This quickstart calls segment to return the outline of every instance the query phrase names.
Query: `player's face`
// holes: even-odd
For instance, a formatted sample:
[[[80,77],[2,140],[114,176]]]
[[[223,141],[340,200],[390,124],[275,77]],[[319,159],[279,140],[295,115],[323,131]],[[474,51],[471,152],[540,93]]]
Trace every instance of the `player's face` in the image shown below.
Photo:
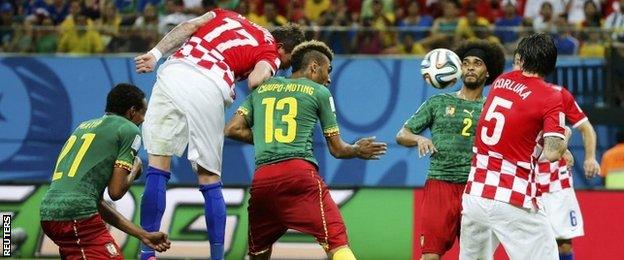
[[[291,54],[290,52],[286,52],[284,48],[280,45],[279,49],[278,47],[278,51],[280,58],[280,68],[278,69],[288,69],[291,65]]]
[[[462,79],[465,86],[472,89],[475,89],[483,86],[488,76],[487,69],[485,65],[484,61],[477,57],[473,56],[468,56],[463,59],[462,64]]]
[[[312,80],[318,83],[324,85],[328,87],[331,82],[329,75],[332,69],[331,64],[331,63],[327,57],[324,57],[323,62],[321,62],[321,64],[314,63],[312,66]]]
[[[147,102],[144,98],[142,102],[143,104],[143,108],[138,110],[133,107],[128,111],[127,116],[130,120],[131,121],[138,126],[139,125],[144,121],[145,114],[147,109]]]

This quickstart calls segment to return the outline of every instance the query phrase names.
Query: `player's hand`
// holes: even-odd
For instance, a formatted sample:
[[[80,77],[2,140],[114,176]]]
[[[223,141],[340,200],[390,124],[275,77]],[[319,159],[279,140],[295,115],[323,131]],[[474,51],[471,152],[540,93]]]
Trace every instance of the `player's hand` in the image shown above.
[[[574,158],[570,151],[566,149],[562,157],[566,162],[566,163],[568,170],[572,169],[575,163]]]
[[[159,252],[163,252],[170,248],[171,243],[168,239],[167,235],[161,232],[149,232],[151,233],[146,233],[140,237],[140,240],[146,245],[155,250]]]
[[[583,166],[586,178],[592,178],[600,173],[600,167],[596,159],[586,159],[584,162]]]
[[[139,156],[135,156],[133,167],[134,172],[135,170],[135,175],[134,180],[138,179],[141,176],[142,172],[142,161]]]
[[[387,144],[383,142],[375,142],[375,137],[367,137],[358,140],[355,144],[355,148],[357,153],[357,157],[367,160],[378,160],[380,156],[386,153],[387,149]]]
[[[156,58],[152,53],[148,53],[135,57],[135,59],[136,73],[148,73],[153,71],[156,65]]]
[[[430,139],[423,137],[417,139],[417,145],[419,153],[419,158],[421,158],[426,155],[435,153],[437,150]]]

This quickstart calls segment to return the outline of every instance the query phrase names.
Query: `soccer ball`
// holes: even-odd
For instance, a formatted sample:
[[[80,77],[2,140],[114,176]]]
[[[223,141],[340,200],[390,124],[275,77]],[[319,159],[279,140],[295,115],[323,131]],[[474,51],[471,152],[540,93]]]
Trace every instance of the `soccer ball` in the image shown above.
[[[461,62],[458,56],[453,51],[443,48],[439,48],[433,50],[426,54],[421,64],[421,73],[426,82],[436,88],[442,89],[452,85],[460,78],[462,73],[461,66]]]

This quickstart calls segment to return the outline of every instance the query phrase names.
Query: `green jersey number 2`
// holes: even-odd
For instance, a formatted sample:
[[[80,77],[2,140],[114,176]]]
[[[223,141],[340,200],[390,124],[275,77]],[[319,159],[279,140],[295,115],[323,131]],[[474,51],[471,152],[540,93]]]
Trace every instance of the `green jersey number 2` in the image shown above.
[[[71,164],[68,174],[67,173],[68,177],[74,177],[83,158],[85,154],[89,148],[94,139],[96,135],[91,133],[87,133],[82,135],[81,139],[84,140]],[[76,142],[77,138],[74,134],[68,140],[62,150],[60,155],[57,160],[53,176],[52,181],[55,181],[62,178],[64,172],[57,172],[59,164],[69,152],[72,148]]]
[[[297,100],[292,97],[288,97],[277,100],[273,97],[271,98],[266,98],[262,99],[262,103],[265,107],[265,143],[271,143],[275,140],[281,143],[290,143],[294,141],[296,136],[297,122],[296,124],[295,118],[297,115]],[[275,129],[274,124],[274,114],[275,110],[285,110],[287,105],[288,107],[287,113],[281,116],[281,121],[286,123],[287,127],[286,131],[280,128]]]

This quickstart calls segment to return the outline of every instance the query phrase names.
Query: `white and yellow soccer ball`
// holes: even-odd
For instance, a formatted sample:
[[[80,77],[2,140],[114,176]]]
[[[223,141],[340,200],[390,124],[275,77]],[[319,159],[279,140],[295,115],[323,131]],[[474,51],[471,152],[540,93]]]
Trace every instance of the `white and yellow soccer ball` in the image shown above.
[[[461,67],[461,61],[457,55],[453,51],[443,48],[439,48],[433,50],[426,54],[421,63],[421,73],[425,81],[432,86],[438,89],[443,89],[455,84],[461,77],[462,72]]]

